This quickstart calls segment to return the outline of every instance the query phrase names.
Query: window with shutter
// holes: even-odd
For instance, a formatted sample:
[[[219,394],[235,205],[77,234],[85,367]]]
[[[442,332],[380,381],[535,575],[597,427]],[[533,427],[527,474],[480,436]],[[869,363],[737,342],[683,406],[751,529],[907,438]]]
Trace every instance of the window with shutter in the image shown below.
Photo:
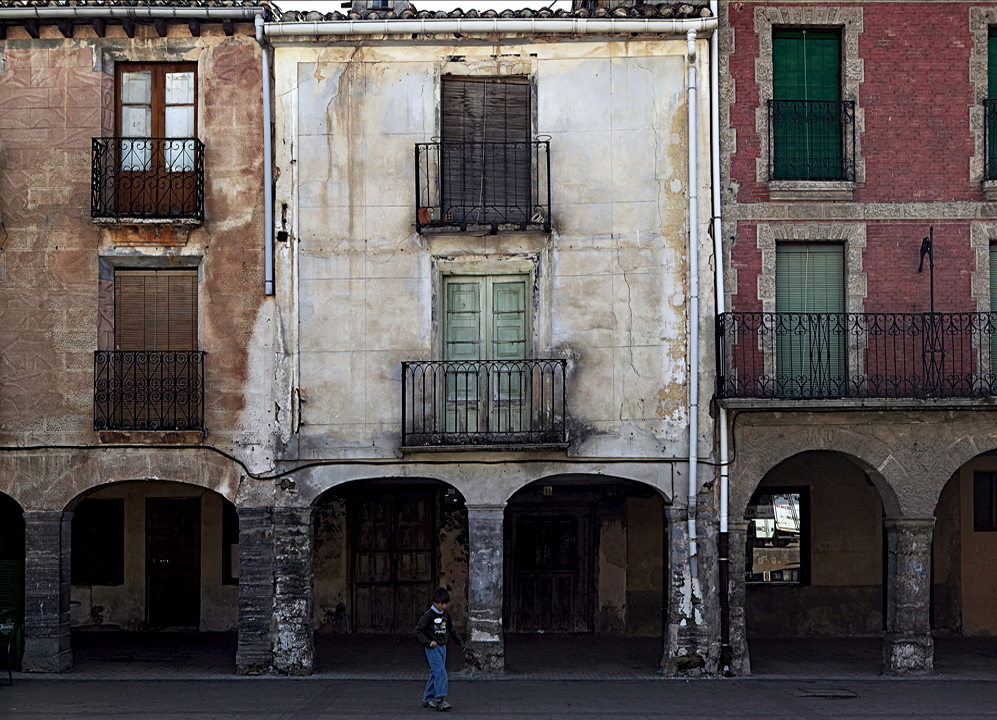
[[[986,159],[985,180],[992,180],[997,179],[997,28],[991,27],[988,34],[988,92],[985,104],[986,140]]]
[[[442,80],[441,183],[442,212],[449,221],[457,224],[526,223],[530,221],[531,195],[531,138],[530,85],[527,77],[482,78],[445,76]]]
[[[197,334],[197,270],[116,270],[115,275],[115,320],[114,325],[115,349],[125,351],[190,351],[198,349]]]
[[[843,110],[841,102],[841,41],[839,32],[773,29],[773,100],[772,104],[773,180],[839,180],[844,178],[842,130]]]
[[[844,247],[838,244],[816,243],[796,245],[779,245],[776,252],[777,380],[781,391],[795,397],[831,397],[841,395],[845,389]]]
[[[997,313],[997,245],[991,245],[989,257],[990,279],[990,306],[991,318],[995,317],[994,313]],[[990,341],[990,364],[992,373],[997,373],[997,334],[992,333]]]

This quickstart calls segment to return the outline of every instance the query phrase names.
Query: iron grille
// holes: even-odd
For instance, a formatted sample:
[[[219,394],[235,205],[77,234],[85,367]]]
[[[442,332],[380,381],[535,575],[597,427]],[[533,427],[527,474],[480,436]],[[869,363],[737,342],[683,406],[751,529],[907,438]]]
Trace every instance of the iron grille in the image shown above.
[[[204,144],[196,138],[92,138],[92,217],[100,219],[188,219],[204,221]]]
[[[769,180],[855,181],[855,110],[853,101],[768,100]]]
[[[511,225],[521,230],[542,228],[545,232],[551,230],[550,154],[549,139],[527,142],[436,142],[415,144],[416,223],[419,233],[426,227],[466,229],[470,226],[488,226]]]
[[[203,431],[204,386],[203,375],[204,351],[96,351],[94,373],[94,430]]]
[[[525,359],[501,361],[419,361],[402,363],[402,446],[407,447],[515,445],[519,446],[563,446],[567,444],[566,406],[566,377],[567,361],[563,359]]]
[[[853,314],[733,312],[717,317],[718,396],[724,398],[824,399],[829,398],[970,398],[997,395],[997,313],[865,313]]]
[[[989,99],[984,101],[984,157],[985,167],[984,180],[997,180],[997,145],[995,145],[995,134],[997,134],[997,100]]]

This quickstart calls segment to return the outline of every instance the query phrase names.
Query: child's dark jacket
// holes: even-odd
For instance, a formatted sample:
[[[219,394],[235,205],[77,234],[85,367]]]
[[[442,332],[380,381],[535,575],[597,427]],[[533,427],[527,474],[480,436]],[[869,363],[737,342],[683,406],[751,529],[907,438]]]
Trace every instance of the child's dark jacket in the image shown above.
[[[430,647],[431,642],[435,641],[438,646],[446,646],[448,634],[453,637],[458,646],[464,648],[465,644],[455,627],[449,613],[446,609],[441,613],[437,612],[434,608],[430,608],[419,620],[415,629],[415,635],[426,648]]]

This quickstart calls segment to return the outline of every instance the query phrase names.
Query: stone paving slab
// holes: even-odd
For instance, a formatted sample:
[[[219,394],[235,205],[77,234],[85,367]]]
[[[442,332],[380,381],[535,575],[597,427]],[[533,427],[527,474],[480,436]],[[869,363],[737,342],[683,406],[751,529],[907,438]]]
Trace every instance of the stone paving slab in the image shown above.
[[[858,681],[848,683],[744,680],[711,681],[631,682],[557,682],[515,681],[500,683],[463,683],[453,686],[447,698],[455,705],[450,717],[529,720],[572,718],[678,718],[696,720],[726,718],[778,720],[799,719],[871,720],[909,718],[997,719],[993,683],[928,681],[915,683]],[[105,720],[145,718],[160,720],[331,720],[335,718],[369,718],[384,719],[433,717],[421,705],[422,682],[389,682],[309,681],[293,678],[258,678],[248,681],[213,680],[195,683],[168,681],[49,682],[36,679],[0,689],[0,717],[33,720]]]

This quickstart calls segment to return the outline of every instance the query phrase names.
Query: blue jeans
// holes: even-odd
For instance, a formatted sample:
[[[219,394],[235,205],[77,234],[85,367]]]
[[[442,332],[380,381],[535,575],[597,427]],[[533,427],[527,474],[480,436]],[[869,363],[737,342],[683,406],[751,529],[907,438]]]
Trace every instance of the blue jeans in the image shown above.
[[[424,702],[430,702],[437,698],[446,697],[448,689],[448,678],[445,666],[446,658],[446,645],[433,648],[426,648],[425,653],[430,666],[430,674],[424,694]]]

